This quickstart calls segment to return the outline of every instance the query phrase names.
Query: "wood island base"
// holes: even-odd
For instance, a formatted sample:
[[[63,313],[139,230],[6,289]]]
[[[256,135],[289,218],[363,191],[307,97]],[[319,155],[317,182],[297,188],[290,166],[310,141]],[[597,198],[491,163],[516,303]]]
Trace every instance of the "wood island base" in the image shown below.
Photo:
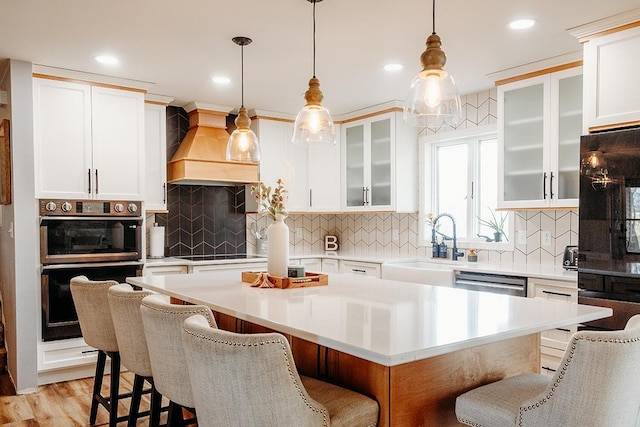
[[[455,400],[457,396],[473,388],[511,376],[538,371],[540,358],[540,338],[538,333],[470,348],[390,367],[369,361],[310,342],[284,333],[289,340],[299,374],[319,378],[375,398],[380,406],[379,426],[417,427],[422,426],[458,426],[454,410]],[[272,332],[268,329],[221,313],[215,313],[219,328],[241,333]]]

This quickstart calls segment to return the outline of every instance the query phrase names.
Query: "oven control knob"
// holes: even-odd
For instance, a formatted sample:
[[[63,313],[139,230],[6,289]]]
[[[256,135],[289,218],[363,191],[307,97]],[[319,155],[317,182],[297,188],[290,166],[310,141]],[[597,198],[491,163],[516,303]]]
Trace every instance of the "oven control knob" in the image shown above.
[[[71,203],[67,202],[63,202],[63,204],[61,206],[62,211],[65,212],[70,212],[72,208],[72,207]]]
[[[120,203],[116,203],[114,206],[114,211],[118,213],[119,213],[123,212],[124,208],[123,204]]]
[[[46,210],[50,212],[54,212],[57,208],[56,202],[50,201],[46,203],[45,208]]]
[[[133,213],[137,212],[138,208],[136,204],[132,203],[131,202],[128,206],[128,211],[132,213]]]

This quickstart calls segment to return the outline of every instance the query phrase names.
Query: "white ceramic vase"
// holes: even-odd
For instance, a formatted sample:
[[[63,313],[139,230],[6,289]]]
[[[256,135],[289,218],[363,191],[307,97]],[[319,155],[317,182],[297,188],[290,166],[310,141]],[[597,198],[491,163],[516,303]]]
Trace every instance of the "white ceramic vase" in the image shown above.
[[[268,241],[267,252],[267,273],[271,276],[284,277],[288,276],[289,242],[289,229],[284,220],[284,216],[273,221],[269,226],[267,230]]]

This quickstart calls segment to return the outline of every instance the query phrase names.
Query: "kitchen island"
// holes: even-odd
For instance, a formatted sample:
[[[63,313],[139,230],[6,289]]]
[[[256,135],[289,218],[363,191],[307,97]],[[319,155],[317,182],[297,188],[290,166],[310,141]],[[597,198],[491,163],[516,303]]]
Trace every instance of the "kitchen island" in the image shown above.
[[[374,397],[380,404],[380,426],[456,425],[453,403],[457,395],[476,386],[520,373],[539,371],[540,337],[542,331],[611,316],[611,309],[564,303],[385,280],[368,279],[350,275],[329,274],[329,285],[291,289],[252,288],[242,281],[238,270],[212,273],[127,278],[128,283],[167,295],[175,300],[212,307],[221,328],[241,332],[262,332],[270,329],[285,334],[290,342],[299,373],[325,379]]]

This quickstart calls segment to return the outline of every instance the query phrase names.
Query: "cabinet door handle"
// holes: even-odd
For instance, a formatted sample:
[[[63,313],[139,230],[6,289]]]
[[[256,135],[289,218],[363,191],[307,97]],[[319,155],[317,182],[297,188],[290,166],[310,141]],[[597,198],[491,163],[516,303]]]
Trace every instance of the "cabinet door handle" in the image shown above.
[[[554,175],[552,171],[550,174],[550,188],[549,186],[550,192],[550,199],[553,199],[554,195],[553,190],[553,183]]]
[[[547,195],[546,188],[547,173],[545,171],[543,174],[543,200],[546,200]]]
[[[541,366],[541,370],[542,369],[552,372],[556,372],[556,370],[545,366]]]
[[[369,187],[365,187],[365,205],[369,206]]]
[[[358,269],[352,268],[352,271],[356,273],[359,273],[366,274],[366,270],[362,269]]]
[[[95,194],[98,194],[98,169],[96,169],[95,172]]]
[[[313,206],[312,199],[312,189],[309,189],[309,207],[312,207]]]
[[[88,193],[91,194],[92,190],[91,173],[91,169],[88,169]]]
[[[560,296],[571,297],[571,295],[569,294],[556,292],[543,290],[542,293],[552,295]]]
[[[163,197],[163,204],[166,204],[166,183],[163,183],[162,187]]]

